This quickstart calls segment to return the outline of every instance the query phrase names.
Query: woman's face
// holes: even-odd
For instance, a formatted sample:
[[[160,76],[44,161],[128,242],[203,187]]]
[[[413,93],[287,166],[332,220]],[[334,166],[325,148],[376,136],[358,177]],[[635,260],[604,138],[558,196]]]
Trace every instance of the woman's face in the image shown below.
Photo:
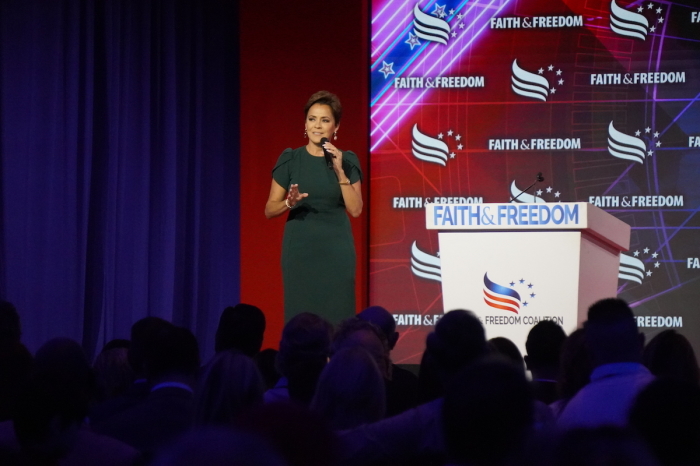
[[[310,107],[306,117],[306,122],[305,127],[309,140],[313,143],[320,144],[321,139],[325,137],[332,141],[334,131],[335,133],[340,125],[336,125],[331,108],[330,106],[322,104],[315,104]]]

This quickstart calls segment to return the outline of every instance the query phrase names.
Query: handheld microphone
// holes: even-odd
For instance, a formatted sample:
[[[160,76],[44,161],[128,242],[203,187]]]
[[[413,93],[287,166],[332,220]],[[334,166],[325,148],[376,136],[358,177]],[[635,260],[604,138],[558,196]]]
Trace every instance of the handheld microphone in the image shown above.
[[[329,151],[323,147],[323,145],[329,142],[329,138],[323,137],[320,142],[324,153],[324,157],[327,165],[329,169],[333,169],[333,157]]]

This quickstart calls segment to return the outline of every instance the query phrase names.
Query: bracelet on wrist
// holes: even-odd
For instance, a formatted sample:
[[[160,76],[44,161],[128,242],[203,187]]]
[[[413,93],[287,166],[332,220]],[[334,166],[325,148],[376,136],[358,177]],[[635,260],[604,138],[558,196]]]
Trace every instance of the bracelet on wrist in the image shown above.
[[[285,204],[288,209],[293,209],[291,208],[295,207],[289,204],[289,199],[287,198],[285,198]]]
[[[349,179],[345,180],[347,181],[339,181],[339,184],[342,185],[351,185],[351,183]]]

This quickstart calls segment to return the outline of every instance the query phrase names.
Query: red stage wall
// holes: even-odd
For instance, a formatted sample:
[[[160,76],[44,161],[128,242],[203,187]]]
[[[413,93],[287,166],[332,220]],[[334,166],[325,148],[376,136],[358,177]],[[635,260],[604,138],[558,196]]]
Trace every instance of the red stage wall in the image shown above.
[[[343,105],[344,115],[338,135],[338,147],[355,151],[359,156],[365,176],[363,187],[364,212],[359,219],[351,219],[357,252],[357,305],[360,309],[367,305],[368,183],[368,149],[369,145],[368,118],[368,0],[343,2],[339,1],[307,0],[300,2],[274,0],[265,3],[243,0],[240,5],[241,156],[240,160],[241,301],[259,306],[268,318],[264,347],[277,347],[283,325],[283,294],[280,264],[281,243],[285,216],[267,220],[263,213],[271,182],[271,170],[280,153],[287,147],[298,147],[305,144],[303,107],[311,93],[324,89],[338,94]]]

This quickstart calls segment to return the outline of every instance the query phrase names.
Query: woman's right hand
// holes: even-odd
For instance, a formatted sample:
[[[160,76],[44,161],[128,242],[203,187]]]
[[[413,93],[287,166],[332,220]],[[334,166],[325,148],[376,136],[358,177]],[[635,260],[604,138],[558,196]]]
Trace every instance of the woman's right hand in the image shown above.
[[[289,206],[293,207],[300,201],[304,198],[308,197],[308,193],[300,193],[298,188],[298,184],[292,184],[289,190],[287,195],[287,199]]]

